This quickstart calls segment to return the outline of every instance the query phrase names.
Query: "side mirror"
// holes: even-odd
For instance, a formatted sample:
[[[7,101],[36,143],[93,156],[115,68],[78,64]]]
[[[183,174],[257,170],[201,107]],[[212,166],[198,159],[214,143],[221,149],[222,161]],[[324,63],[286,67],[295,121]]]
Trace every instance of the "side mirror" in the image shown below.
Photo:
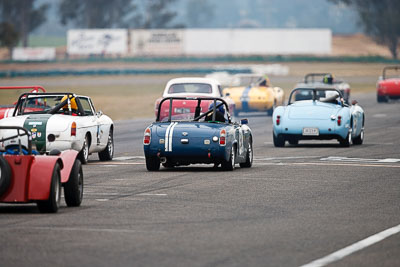
[[[248,119],[247,118],[245,119],[241,119],[240,123],[243,125],[247,125],[248,123]]]
[[[101,111],[96,112],[96,115],[97,117],[101,117],[103,114],[104,113],[100,110]]]
[[[358,101],[357,100],[353,100],[352,103],[352,105],[354,105],[358,104]]]
[[[231,95],[230,94],[229,92],[224,95],[227,96],[227,97]]]

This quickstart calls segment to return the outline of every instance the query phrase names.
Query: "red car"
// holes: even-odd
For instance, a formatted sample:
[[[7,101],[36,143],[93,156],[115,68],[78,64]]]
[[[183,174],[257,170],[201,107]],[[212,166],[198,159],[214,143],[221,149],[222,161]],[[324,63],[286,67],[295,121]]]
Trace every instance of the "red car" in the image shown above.
[[[383,69],[383,71],[382,75],[377,83],[377,102],[388,102],[389,99],[399,99],[400,97],[400,76],[399,74],[400,66],[388,66]],[[387,70],[394,70],[396,74],[394,75],[387,75]]]
[[[80,206],[83,196],[83,175],[81,163],[77,158],[78,152],[74,150],[68,150],[61,152],[58,150],[53,150],[47,155],[37,155],[36,151],[32,150],[32,140],[30,134],[25,128],[14,126],[0,126],[0,130],[16,130],[17,134],[0,140],[2,142],[11,139],[19,139],[18,145],[13,145],[5,148],[5,152],[0,152],[0,203],[37,203],[40,212],[51,213],[57,212],[60,205],[61,191],[61,187],[64,187],[64,193],[67,206],[73,207]],[[28,137],[28,148],[22,146],[20,138],[24,136]]]
[[[33,93],[46,92],[46,90],[41,86],[0,86],[0,90],[14,90],[27,89],[31,89],[30,92]],[[0,119],[2,119],[6,117],[12,116],[16,102],[14,104],[10,105],[0,105]]]

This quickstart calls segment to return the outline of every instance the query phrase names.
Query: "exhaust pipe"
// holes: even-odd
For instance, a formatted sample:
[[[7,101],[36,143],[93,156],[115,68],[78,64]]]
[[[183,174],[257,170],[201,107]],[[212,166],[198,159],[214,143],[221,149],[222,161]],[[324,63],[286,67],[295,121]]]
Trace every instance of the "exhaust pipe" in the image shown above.
[[[167,161],[166,157],[161,157],[160,160],[161,163],[163,164],[167,162]]]

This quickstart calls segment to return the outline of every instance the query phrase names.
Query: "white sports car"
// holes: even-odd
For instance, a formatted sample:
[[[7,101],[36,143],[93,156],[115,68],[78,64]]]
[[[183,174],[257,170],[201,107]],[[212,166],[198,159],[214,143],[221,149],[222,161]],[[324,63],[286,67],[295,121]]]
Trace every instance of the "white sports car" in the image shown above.
[[[89,155],[97,152],[100,160],[112,160],[114,152],[113,133],[113,120],[99,111],[97,113],[90,98],[86,96],[79,96],[72,93],[24,93],[19,98],[12,116],[0,120],[0,126],[18,126],[26,128],[31,134],[32,142],[37,151],[42,154],[51,153],[51,151],[73,149],[79,151],[79,157],[82,163],[87,163]],[[5,150],[19,145],[15,139],[7,142],[0,143],[0,150]],[[16,133],[5,130],[0,131],[0,139]],[[20,144],[26,147],[25,143]]]

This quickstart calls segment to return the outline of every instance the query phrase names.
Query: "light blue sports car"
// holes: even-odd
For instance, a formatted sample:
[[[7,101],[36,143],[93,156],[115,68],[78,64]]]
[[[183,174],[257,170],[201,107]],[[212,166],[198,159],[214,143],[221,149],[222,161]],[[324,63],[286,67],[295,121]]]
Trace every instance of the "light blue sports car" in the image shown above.
[[[363,109],[354,100],[351,106],[344,103],[342,92],[334,88],[324,88],[306,87],[304,88],[297,88],[292,91],[289,98],[287,106],[280,106],[275,109],[273,113],[273,142],[276,147],[283,147],[286,141],[293,145],[298,144],[299,140],[304,140],[317,139],[322,140],[337,139],[341,146],[347,147],[352,144],[361,145],[363,142],[365,117]]]

